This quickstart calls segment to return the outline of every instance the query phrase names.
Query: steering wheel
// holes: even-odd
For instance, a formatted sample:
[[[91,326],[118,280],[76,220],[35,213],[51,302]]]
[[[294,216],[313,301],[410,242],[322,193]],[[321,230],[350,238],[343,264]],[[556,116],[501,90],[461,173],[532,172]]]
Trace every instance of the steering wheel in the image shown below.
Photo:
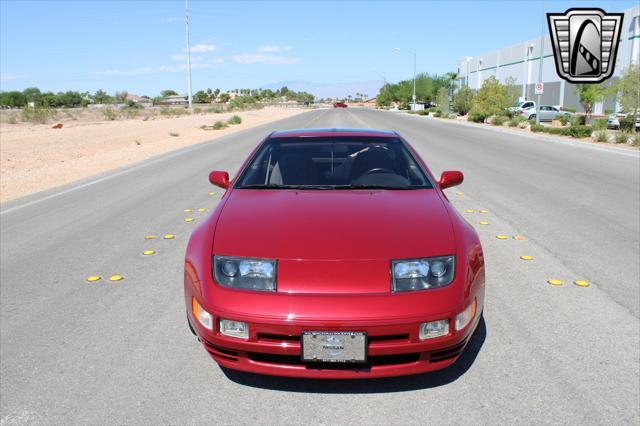
[[[369,170],[362,175],[363,176],[367,176],[372,174],[385,173],[390,174],[394,174],[396,173],[392,170],[388,168],[384,168],[380,167],[378,168],[374,168]]]

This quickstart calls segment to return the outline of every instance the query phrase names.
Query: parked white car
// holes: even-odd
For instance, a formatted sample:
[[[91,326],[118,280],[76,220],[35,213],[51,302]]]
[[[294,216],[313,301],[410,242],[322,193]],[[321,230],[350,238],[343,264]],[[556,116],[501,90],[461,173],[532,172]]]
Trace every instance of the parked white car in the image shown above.
[[[620,125],[620,121],[628,116],[626,112],[619,111],[619,112],[612,114],[608,116],[608,128],[613,129],[619,129]],[[640,130],[640,110],[636,114],[636,121],[635,126],[636,130]]]
[[[554,120],[557,116],[562,115],[571,115],[568,111],[561,111],[559,107],[555,106],[545,105],[540,105],[540,121],[550,121]],[[520,115],[527,120],[535,120],[537,111],[534,102],[532,102],[534,105],[528,108],[521,110]]]

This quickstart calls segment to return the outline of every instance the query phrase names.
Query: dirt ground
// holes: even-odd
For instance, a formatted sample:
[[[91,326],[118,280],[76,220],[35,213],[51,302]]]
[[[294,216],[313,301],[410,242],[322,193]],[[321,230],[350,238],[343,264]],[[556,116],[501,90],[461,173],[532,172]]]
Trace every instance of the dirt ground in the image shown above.
[[[156,116],[110,121],[90,113],[85,117],[59,114],[58,118],[46,124],[19,123],[10,125],[5,119],[0,125],[0,203],[30,194],[72,182],[144,160],[153,156],[193,144],[294,115],[307,110],[299,108],[284,108],[272,107],[259,110],[227,113],[205,113],[172,117]],[[212,126],[215,121],[225,121],[234,115],[240,115],[243,123],[218,130],[203,130],[201,126]],[[59,129],[51,128],[59,122],[64,126]]]

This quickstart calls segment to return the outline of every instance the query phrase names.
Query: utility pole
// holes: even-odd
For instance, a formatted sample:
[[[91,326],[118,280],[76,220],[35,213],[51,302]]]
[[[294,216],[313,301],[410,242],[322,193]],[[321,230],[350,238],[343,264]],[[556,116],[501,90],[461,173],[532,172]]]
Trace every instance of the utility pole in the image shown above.
[[[188,4],[188,0],[185,0],[185,21],[186,41],[187,59],[188,81],[188,104],[189,108],[192,108],[192,90],[191,67],[190,49],[189,32],[189,21]]]
[[[539,74],[538,83],[542,83],[543,77],[543,68],[544,46],[544,33],[546,17],[546,3],[544,3],[541,30],[540,54],[539,61]],[[542,93],[537,95],[536,110],[536,124],[540,124],[540,109],[542,97]]]

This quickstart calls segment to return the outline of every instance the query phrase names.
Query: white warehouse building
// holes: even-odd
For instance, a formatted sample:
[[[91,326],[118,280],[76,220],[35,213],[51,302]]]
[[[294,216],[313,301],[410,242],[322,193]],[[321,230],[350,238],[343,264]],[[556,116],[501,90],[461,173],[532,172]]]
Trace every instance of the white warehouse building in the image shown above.
[[[542,61],[540,61],[540,37],[477,56],[461,58],[458,62],[458,87],[466,86],[476,91],[488,77],[493,76],[503,83],[511,78],[519,88],[522,100],[536,100],[535,85],[538,81],[540,64],[542,63],[544,90],[541,103],[545,105],[555,105],[574,108],[578,111],[583,111],[573,84],[561,79],[557,73],[550,39],[546,25]],[[616,78],[632,64],[640,64],[640,6],[625,10],[621,29],[615,68],[612,78]],[[594,106],[594,113],[604,113],[618,108],[614,96]]]

